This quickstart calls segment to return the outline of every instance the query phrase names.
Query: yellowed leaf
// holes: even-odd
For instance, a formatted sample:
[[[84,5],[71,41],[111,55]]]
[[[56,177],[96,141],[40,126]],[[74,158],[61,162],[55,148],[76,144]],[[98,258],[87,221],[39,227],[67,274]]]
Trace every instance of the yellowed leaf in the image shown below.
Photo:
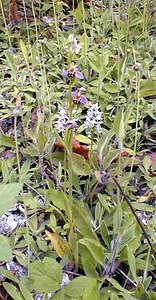
[[[50,231],[46,229],[45,232],[48,238],[51,242],[54,248],[58,255],[62,258],[66,255],[69,256],[71,256],[71,252],[68,242],[66,241],[60,236],[56,233],[54,232],[50,232]]]

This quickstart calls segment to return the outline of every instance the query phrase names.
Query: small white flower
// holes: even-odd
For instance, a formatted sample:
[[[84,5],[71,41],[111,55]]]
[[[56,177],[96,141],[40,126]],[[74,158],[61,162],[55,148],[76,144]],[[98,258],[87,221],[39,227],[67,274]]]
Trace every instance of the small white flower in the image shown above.
[[[64,108],[61,108],[58,114],[57,127],[58,132],[62,134],[63,134],[66,128],[66,125],[69,121],[69,116],[68,111],[66,107],[62,107]]]
[[[66,128],[71,129],[75,129],[77,127],[77,123],[75,122],[78,120],[74,119],[70,120],[68,111],[67,107],[63,107],[65,108],[61,108],[58,114],[57,126],[56,127],[59,133],[61,133],[63,135]]]
[[[86,119],[84,123],[84,127],[87,129],[94,129],[98,134],[102,132],[101,124],[103,123],[103,119],[102,114],[103,114],[100,110],[100,108],[96,102],[94,105],[93,103],[89,109],[88,108]]]

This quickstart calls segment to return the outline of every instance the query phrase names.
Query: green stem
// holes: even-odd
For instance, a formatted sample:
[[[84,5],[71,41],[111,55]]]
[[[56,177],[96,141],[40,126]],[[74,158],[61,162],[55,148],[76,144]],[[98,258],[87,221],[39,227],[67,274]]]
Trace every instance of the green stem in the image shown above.
[[[14,116],[14,135],[15,141],[16,155],[18,170],[18,174],[20,174],[20,164],[19,153],[18,146],[17,131],[17,118],[18,117]]]
[[[132,171],[136,155],[137,144],[138,132],[139,116],[140,100],[140,72],[136,72],[136,86],[137,102],[137,107],[136,122],[135,134],[134,149],[132,161],[130,172],[130,177],[131,179]]]
[[[68,163],[69,185],[69,198],[70,208],[69,217],[69,221],[70,227],[72,224],[72,207],[73,203],[72,186],[72,145],[73,133],[72,129],[69,129],[68,133],[69,135],[69,148]],[[73,105],[71,93],[72,91],[72,79],[70,79],[69,86],[69,119],[72,120],[72,103]]]
[[[92,164],[93,150],[93,141],[94,133],[92,130],[91,141],[90,153],[89,162],[89,171],[88,186],[88,190],[90,201],[90,205],[92,208],[92,202],[93,194],[90,190],[92,189],[90,189],[91,183],[91,168]]]
[[[142,34],[147,34],[147,0],[144,0],[144,4],[143,17],[143,21]]]
[[[4,11],[3,6],[3,4],[1,0],[0,2],[0,6],[2,14],[3,22],[4,20],[5,29],[8,36],[9,46],[10,48],[11,46],[11,37],[9,33],[8,26],[6,20]]]

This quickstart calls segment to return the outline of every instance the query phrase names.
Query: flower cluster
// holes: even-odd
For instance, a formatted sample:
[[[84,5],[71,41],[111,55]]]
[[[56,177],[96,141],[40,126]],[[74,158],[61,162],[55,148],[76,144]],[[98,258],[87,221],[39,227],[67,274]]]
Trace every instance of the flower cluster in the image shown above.
[[[64,107],[60,109],[58,114],[57,127],[57,131],[62,135],[63,135],[66,128],[71,128],[73,129],[77,127],[77,123],[75,122],[78,120],[71,120],[69,119],[69,115],[67,107]]]
[[[96,130],[97,133],[101,133],[102,131],[101,125],[103,122],[102,111],[101,113],[100,108],[96,102],[94,105],[93,103],[89,109],[88,108],[86,119],[84,123],[84,127],[87,129],[92,129]]]
[[[101,133],[102,131],[101,124],[102,126],[103,120],[102,113],[97,103],[91,105],[87,112],[86,119],[84,123],[84,128],[93,133],[93,130],[95,130],[95,133]],[[57,125],[57,131],[63,135],[66,128],[72,128],[72,129],[77,127],[76,120],[69,118],[69,116],[67,108],[62,108],[59,113]],[[63,76],[70,78],[70,83],[73,85],[75,77],[79,79],[84,79],[84,76],[79,69],[75,66],[73,62],[72,62],[69,67],[68,69],[63,72]],[[74,104],[81,104],[86,105],[87,101],[87,98],[82,94],[85,90],[84,88],[80,87],[75,90],[71,91],[70,97],[71,95]],[[69,42],[70,48],[67,48],[75,53],[77,53],[74,51],[77,51],[78,47],[77,40],[71,35],[68,40]],[[71,104],[71,102],[69,107],[72,111]]]

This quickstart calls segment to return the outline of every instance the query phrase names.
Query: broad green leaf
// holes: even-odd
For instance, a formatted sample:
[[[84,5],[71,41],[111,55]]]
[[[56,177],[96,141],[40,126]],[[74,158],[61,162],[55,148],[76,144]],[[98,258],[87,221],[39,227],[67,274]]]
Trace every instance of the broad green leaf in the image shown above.
[[[135,290],[135,295],[137,299],[141,299],[140,298],[142,299],[142,296],[145,294],[146,290],[145,292],[145,288],[143,284],[144,283],[139,282],[137,285],[136,289]],[[144,297],[143,298],[144,300]]]
[[[66,291],[62,290],[58,292],[53,296],[48,300],[66,300],[66,297],[65,292]]]
[[[127,290],[123,288],[122,287],[115,279],[111,278],[107,278],[107,282],[108,281],[118,290],[127,294],[131,293]]]
[[[20,178],[27,174],[30,168],[30,166],[31,162],[28,158],[23,164],[20,170],[19,175]]]
[[[120,147],[118,148],[122,149],[123,147],[122,148],[123,139],[125,135],[124,128],[124,115],[122,107],[118,112],[116,116],[113,124],[113,128],[114,132],[117,136],[119,145]]]
[[[46,257],[43,261],[34,261],[36,262],[30,264],[30,277],[32,286],[36,291],[41,292],[52,292],[57,290],[61,287],[62,277],[63,279],[62,271],[61,267],[59,263],[57,263],[55,259]]]
[[[31,144],[26,147],[22,149],[22,153],[31,157],[35,157],[38,156],[38,151],[36,147],[34,146],[36,145]]]
[[[98,276],[96,269],[97,265],[97,262],[93,256],[92,259],[90,259],[91,255],[89,250],[84,246],[79,245],[79,252],[81,256],[81,260],[84,270],[84,271],[86,275],[87,276],[91,278],[97,278]]]
[[[19,285],[20,290],[25,300],[29,300],[27,299],[32,300],[34,299],[32,295],[25,285],[24,283],[20,282]]]
[[[62,191],[57,190],[53,189],[50,188],[46,193],[46,197],[51,200],[51,201],[56,207],[60,208],[60,209],[65,211],[66,210],[66,206],[67,198],[64,192]]]
[[[88,137],[81,134],[77,134],[76,136],[75,134],[75,139],[79,141],[81,143],[83,143],[89,145],[91,144],[91,139],[88,138]]]
[[[94,61],[88,60],[89,62],[90,67],[95,71],[98,73],[100,72],[100,67],[93,62]]]
[[[73,152],[72,159],[72,167],[74,172],[78,175],[85,176],[89,175],[90,171],[89,165],[86,161],[84,157],[78,154],[74,153]]]
[[[10,283],[6,282],[4,282],[3,285],[8,294],[15,300],[27,300],[22,296],[21,291],[20,293],[17,289],[17,287],[16,287]]]
[[[15,141],[13,139],[6,135],[1,133],[0,136],[0,146],[13,147],[15,147]]]
[[[22,184],[18,183],[10,183],[8,184],[1,184],[0,187],[0,216],[1,216],[17,201],[16,196],[18,195],[22,188]]]
[[[131,248],[127,245],[126,244],[127,250],[128,262],[130,270],[135,281],[136,283],[137,281],[136,268],[136,264],[135,257],[133,253]]]
[[[88,286],[83,295],[83,300],[97,300],[99,299],[98,286],[97,280],[93,280],[92,282],[88,284]]]
[[[87,238],[90,238],[98,240],[96,233],[93,231],[91,223],[91,220],[89,216],[84,210],[84,209],[79,207],[75,204],[74,203],[73,210],[73,216],[75,220],[75,224],[81,233],[81,234]]]
[[[112,162],[116,161],[119,156],[120,150],[118,149],[115,149],[111,150],[104,156],[103,161],[103,167],[105,170],[108,169]]]
[[[145,169],[148,174],[149,167],[151,166],[151,161],[150,156],[148,156],[146,155],[143,160],[143,166]]]
[[[147,265],[146,260],[142,259],[138,257],[136,257],[136,269],[139,270],[145,270],[146,267],[148,271],[150,271],[154,270],[154,266],[149,262],[147,267]]]
[[[117,93],[119,88],[118,89],[118,85],[115,83],[108,83],[104,85],[105,88],[107,92],[112,93]]]
[[[84,33],[81,35],[80,42],[82,46],[82,51],[86,53],[89,47],[89,38],[87,34],[85,33]],[[82,5],[83,5],[82,2],[78,2]]]
[[[7,262],[11,260],[12,260],[12,251],[9,243],[7,238],[5,236],[1,235],[0,236],[0,261],[4,261]]]
[[[110,300],[119,300],[119,297],[116,295],[118,294],[112,293],[110,295]]]
[[[93,257],[99,264],[103,265],[105,257],[104,250],[104,249],[101,244],[97,241],[92,239],[86,238],[79,240],[79,244],[80,243],[87,247],[87,248],[90,252]]]
[[[85,291],[88,287],[88,285],[89,285],[96,279],[92,279],[85,276],[82,276],[78,277],[74,279],[69,283],[65,289],[65,293],[66,295],[71,297],[73,300],[73,298],[83,296]]]
[[[82,6],[80,2],[78,6],[74,11],[74,16],[77,22],[80,23],[83,21]]]
[[[6,51],[5,54],[6,58],[6,62],[9,67],[11,70],[13,75],[16,76],[17,74],[17,65],[16,60],[14,55],[8,51]]]
[[[147,79],[141,81],[140,93],[140,97],[147,97],[151,96],[156,95],[156,85],[154,80],[149,79],[145,80]],[[135,92],[134,95],[135,97]]]
[[[150,300],[155,300],[156,298],[156,292],[154,291],[150,291],[149,294]]]
[[[122,299],[129,300],[136,300],[139,299],[130,295],[128,295],[124,293],[120,293],[120,295],[124,298]]]
[[[154,208],[147,204],[146,203],[136,202],[133,201],[133,207],[137,210],[143,211],[146,212],[154,212]]]

